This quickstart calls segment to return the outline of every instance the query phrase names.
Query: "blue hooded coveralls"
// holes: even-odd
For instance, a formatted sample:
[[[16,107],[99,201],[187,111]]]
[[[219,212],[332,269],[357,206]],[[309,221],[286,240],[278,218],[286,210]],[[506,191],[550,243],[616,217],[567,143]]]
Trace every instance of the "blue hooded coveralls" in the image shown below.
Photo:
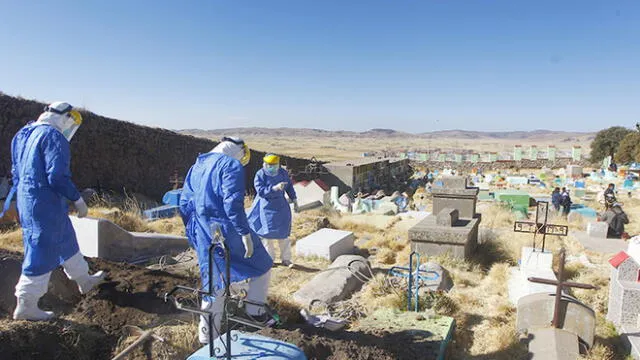
[[[39,276],[52,271],[79,251],[76,235],[68,215],[68,200],[74,202],[80,198],[80,194],[71,179],[70,164],[70,149],[69,142],[58,130],[47,124],[30,123],[19,130],[12,140],[12,175],[14,186],[17,186],[17,207],[23,232],[23,240],[25,249],[22,273],[27,276]]]
[[[289,237],[291,232],[291,228],[292,216],[289,204],[285,197],[285,192],[293,202],[297,197],[288,173],[285,169],[279,168],[277,174],[273,176],[268,175],[263,167],[256,174],[254,180],[254,184],[257,194],[249,213],[248,217],[251,228],[261,237],[267,239],[285,239]],[[271,188],[281,182],[286,182],[285,191],[275,191]]]
[[[273,262],[256,235],[252,234],[254,251],[252,257],[244,259],[245,251],[241,236],[251,233],[244,208],[245,178],[244,168],[238,160],[221,153],[207,153],[199,156],[187,174],[180,200],[180,211],[190,244],[197,252],[203,290],[209,291],[209,248],[212,242],[212,227],[219,227],[225,240],[225,244],[230,250],[231,283],[261,276],[271,269]],[[214,251],[214,262],[212,274],[214,283],[214,292],[224,288],[223,278],[225,269],[224,251],[219,245]]]

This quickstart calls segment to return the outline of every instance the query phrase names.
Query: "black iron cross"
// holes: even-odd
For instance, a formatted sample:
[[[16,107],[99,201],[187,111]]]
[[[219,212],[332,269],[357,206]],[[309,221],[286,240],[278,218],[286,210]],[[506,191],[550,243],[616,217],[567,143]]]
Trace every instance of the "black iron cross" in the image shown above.
[[[598,287],[592,285],[573,282],[565,281],[564,276],[564,271],[566,252],[563,247],[560,251],[560,256],[558,274],[558,280],[552,280],[534,277],[529,277],[528,280],[532,282],[556,286],[554,313],[552,322],[552,326],[556,328],[560,328],[560,309],[562,297],[562,292],[563,288],[597,289]]]
[[[568,236],[568,226],[563,225],[547,224],[548,219],[549,203],[544,201],[538,201],[536,209],[536,218],[535,222],[523,221],[516,221],[514,224],[514,232],[532,233],[534,234],[533,241],[533,248],[536,249],[536,238],[538,234],[542,234],[542,246],[541,250],[544,251],[545,247],[546,235]]]

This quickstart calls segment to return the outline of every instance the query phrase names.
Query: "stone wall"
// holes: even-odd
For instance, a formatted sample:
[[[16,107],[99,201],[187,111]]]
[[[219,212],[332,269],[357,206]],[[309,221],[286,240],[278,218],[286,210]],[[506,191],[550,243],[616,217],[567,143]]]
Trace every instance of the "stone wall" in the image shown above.
[[[168,130],[143,126],[108,118],[84,110],[82,113],[84,121],[71,143],[73,180],[80,189],[89,187],[104,191],[108,190],[120,192],[124,191],[140,193],[158,199],[171,188],[169,179],[176,170],[180,176],[184,176],[199,154],[210,151],[217,143],[207,139],[178,134]],[[46,104],[35,101],[12,97],[0,93],[0,177],[9,175],[11,167],[10,144],[15,133],[28,122],[37,119]],[[253,151],[251,162],[247,168],[247,188],[250,192],[253,187],[253,176],[261,166],[264,153]],[[304,168],[310,161],[302,159],[284,158],[289,168]]]
[[[481,168],[485,170],[504,170],[533,169],[540,169],[546,167],[553,169],[566,168],[566,166],[572,164],[587,167],[591,166],[589,160],[584,159],[580,161],[574,161],[570,158],[559,158],[554,161],[544,160],[528,160],[524,159],[520,161],[507,160],[503,160],[492,162],[479,162],[475,163],[469,162],[456,162],[448,161],[444,162],[432,161],[412,161],[412,164],[426,167],[430,169],[439,169],[448,168],[463,172],[469,172],[474,168],[478,169]]]

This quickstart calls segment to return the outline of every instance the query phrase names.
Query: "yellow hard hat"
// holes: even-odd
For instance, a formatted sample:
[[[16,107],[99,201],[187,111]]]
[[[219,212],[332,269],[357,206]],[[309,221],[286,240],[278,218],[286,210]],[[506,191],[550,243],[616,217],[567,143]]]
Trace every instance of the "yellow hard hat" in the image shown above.
[[[264,163],[271,165],[278,165],[280,162],[280,157],[274,154],[266,154],[263,159]]]

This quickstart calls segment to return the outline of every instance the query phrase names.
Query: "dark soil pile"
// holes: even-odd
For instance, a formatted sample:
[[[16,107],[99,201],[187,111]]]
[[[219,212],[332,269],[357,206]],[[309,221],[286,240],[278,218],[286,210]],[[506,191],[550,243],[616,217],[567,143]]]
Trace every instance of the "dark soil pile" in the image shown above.
[[[341,360],[345,359],[358,360],[374,359],[379,360],[431,359],[432,347],[429,343],[421,343],[414,334],[407,332],[388,333],[390,332],[371,333],[343,331],[333,332],[308,326],[297,326],[286,329],[264,329],[259,332],[260,334],[296,345],[304,352],[309,360]]]
[[[125,325],[138,326],[145,329],[157,327],[185,315],[163,300],[163,295],[177,285],[196,286],[195,279],[126,264],[119,264],[97,259],[88,259],[92,271],[103,270],[107,272],[107,280],[85,296],[80,295],[74,282],[68,280],[62,271],[58,270],[52,275],[48,294],[40,300],[40,307],[46,310],[52,310],[59,316],[56,320],[45,322],[13,321],[10,315],[15,307],[14,288],[20,274],[21,254],[0,250],[0,359],[79,359],[104,360],[111,359],[115,354],[118,341],[123,337]],[[260,334],[294,344],[304,351],[309,360],[320,359],[339,360],[346,359],[360,360],[369,359],[383,360],[400,359],[434,359],[433,349],[439,345],[428,341],[414,332],[372,332],[348,331],[332,332],[300,324],[289,324],[283,329],[263,329]],[[169,344],[153,341],[137,348],[128,358],[139,360],[184,358],[184,354],[196,350],[197,344],[188,345],[194,349],[173,349]],[[195,339],[197,333],[184,334]],[[290,316],[289,321],[294,322],[300,319]],[[281,311],[285,310],[276,304],[272,304]]]
[[[116,342],[116,338],[107,334],[97,326],[86,325],[60,319],[48,322],[40,322],[18,321],[3,319],[0,323],[0,358],[16,360],[39,359],[67,359],[94,360],[110,359],[113,348]]]
[[[48,322],[13,321],[10,317],[15,306],[14,287],[20,275],[21,254],[0,250],[0,349],[1,359],[110,359],[118,339],[122,334],[123,325],[131,325],[144,327],[155,326],[166,318],[175,318],[178,312],[171,304],[164,302],[163,295],[177,285],[194,286],[196,280],[160,271],[156,271],[130,265],[113,263],[98,259],[89,259],[91,271],[104,270],[107,274],[106,281],[84,297],[79,294],[75,282],[69,281],[61,270],[56,270],[52,276],[49,291],[40,301],[41,308],[54,311],[61,318]]]

